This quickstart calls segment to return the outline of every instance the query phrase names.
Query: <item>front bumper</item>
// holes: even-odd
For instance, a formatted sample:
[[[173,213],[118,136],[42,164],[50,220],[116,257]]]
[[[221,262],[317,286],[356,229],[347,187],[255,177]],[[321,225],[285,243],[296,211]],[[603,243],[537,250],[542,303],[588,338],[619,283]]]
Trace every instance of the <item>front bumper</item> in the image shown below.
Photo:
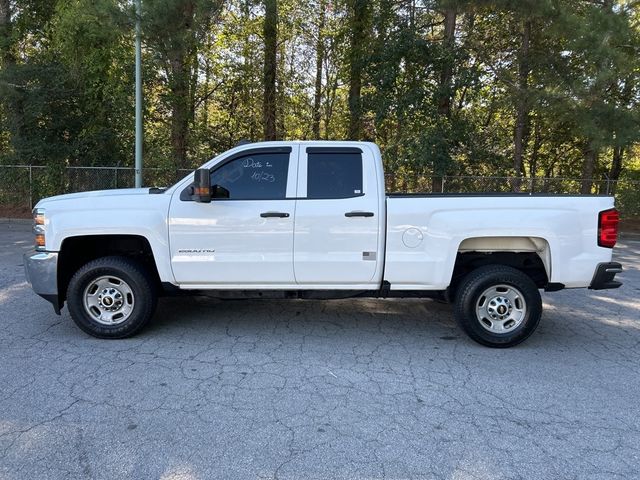
[[[52,304],[57,314],[60,314],[60,307],[57,280],[57,273],[58,253],[54,252],[30,252],[23,255],[26,278],[33,288],[34,292]]]
[[[598,264],[589,288],[594,290],[611,289],[619,288],[622,284],[621,282],[614,280],[616,274],[622,272],[622,267],[620,263],[614,262],[607,262]]]

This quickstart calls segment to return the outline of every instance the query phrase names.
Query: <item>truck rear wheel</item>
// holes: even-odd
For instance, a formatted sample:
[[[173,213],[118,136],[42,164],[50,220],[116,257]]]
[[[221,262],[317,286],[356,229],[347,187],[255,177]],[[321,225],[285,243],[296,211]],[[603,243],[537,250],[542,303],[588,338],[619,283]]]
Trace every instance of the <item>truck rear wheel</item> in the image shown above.
[[[465,277],[457,290],[456,300],[454,308],[456,320],[461,328],[475,341],[486,346],[497,348],[504,348],[516,345],[528,338],[538,326],[542,312],[542,302],[540,293],[536,285],[527,275],[512,267],[501,265],[488,265],[474,270]]]
[[[120,256],[110,256],[96,259],[86,264],[75,273],[70,282],[67,292],[67,298],[70,314],[76,325],[86,333],[99,338],[125,338],[133,335],[148,323],[154,312],[157,301],[155,283],[144,266],[132,259]]]

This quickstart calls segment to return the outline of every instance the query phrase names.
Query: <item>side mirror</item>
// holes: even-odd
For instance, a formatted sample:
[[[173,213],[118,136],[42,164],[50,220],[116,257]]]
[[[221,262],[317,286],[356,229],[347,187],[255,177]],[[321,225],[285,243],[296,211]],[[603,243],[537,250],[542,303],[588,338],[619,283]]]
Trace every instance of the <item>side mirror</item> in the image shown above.
[[[195,202],[204,203],[211,203],[211,197],[210,174],[209,169],[201,168],[194,171],[194,189],[193,198]]]
[[[231,196],[229,190],[219,185],[214,185],[212,188],[212,198],[222,198],[227,199]]]

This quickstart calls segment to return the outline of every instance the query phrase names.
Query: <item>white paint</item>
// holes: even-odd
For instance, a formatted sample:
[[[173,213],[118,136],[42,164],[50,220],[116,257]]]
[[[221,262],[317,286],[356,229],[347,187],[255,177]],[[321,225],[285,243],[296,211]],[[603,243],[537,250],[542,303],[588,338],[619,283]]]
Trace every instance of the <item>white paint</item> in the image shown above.
[[[419,246],[423,241],[424,237],[421,231],[418,228],[412,227],[405,230],[402,237],[402,241],[404,245],[408,248],[415,248]]]
[[[250,148],[280,146],[292,146],[286,199],[263,201],[229,200],[201,204],[179,200],[180,192],[191,183],[193,175],[189,175],[162,194],[149,194],[147,189],[114,190],[63,195],[42,200],[37,206],[46,209],[46,249],[59,252],[64,238],[82,235],[132,234],[145,237],[150,243],[161,280],[177,284],[182,288],[243,289],[376,289],[380,287],[383,273],[394,289],[443,289],[449,286],[457,251],[531,251],[540,254],[551,280],[572,287],[589,286],[597,263],[611,261],[612,250],[597,246],[597,213],[614,205],[611,197],[543,196],[461,196],[385,197],[382,162],[377,145],[360,142],[267,142],[237,147],[211,160],[203,166],[209,169],[233,154]],[[306,149],[310,146],[358,147],[363,150],[363,195],[347,199],[325,200],[306,200]],[[261,218],[259,214],[268,211],[290,212],[289,218]],[[374,212],[374,216],[347,218],[343,213],[357,210]],[[363,260],[363,252],[376,252],[376,260]]]
[[[340,199],[307,199],[307,157],[306,148],[327,145],[323,142],[305,142],[300,150],[300,173],[298,180],[298,192],[303,192],[297,201],[296,208],[294,243],[294,268],[296,280],[299,284],[367,285],[371,288],[378,288],[382,279],[382,255],[376,255],[377,260],[363,261],[363,253],[382,251],[384,242],[384,184],[380,169],[381,161],[379,149],[373,144],[362,143],[356,145],[363,150],[363,195]],[[345,213],[354,211],[373,212],[373,217],[346,217]],[[354,143],[331,142],[332,145],[353,147]]]

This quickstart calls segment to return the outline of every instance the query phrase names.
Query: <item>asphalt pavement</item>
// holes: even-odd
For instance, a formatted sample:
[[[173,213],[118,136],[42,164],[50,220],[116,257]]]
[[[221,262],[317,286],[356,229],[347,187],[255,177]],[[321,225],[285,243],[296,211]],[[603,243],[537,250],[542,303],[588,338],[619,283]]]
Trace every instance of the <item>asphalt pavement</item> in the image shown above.
[[[57,317],[49,304],[35,295],[25,281],[21,254],[31,248],[30,224],[0,221],[0,479],[245,479],[577,479],[640,478],[640,242],[628,239],[615,249],[615,258],[624,264],[623,287],[613,291],[568,290],[544,295],[545,311],[538,331],[524,344],[508,350],[488,349],[472,342],[456,328],[449,305],[423,300],[255,301],[222,301],[198,297],[162,299],[152,324],[135,338],[115,341],[95,340],[74,326],[66,309]]]

